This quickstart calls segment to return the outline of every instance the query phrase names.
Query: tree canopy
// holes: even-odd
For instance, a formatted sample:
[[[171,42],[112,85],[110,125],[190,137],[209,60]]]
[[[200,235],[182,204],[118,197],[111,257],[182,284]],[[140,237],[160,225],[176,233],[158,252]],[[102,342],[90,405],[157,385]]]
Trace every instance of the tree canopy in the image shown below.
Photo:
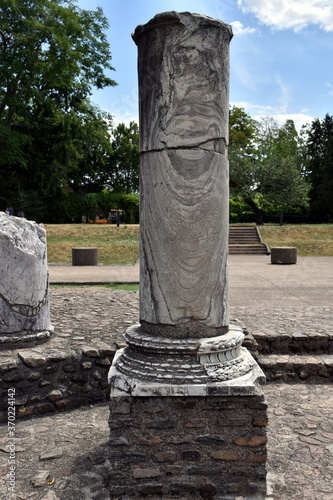
[[[310,196],[311,196],[310,210],[313,218],[318,221],[328,221],[333,220],[333,116],[327,114],[323,120],[315,119],[307,130],[306,149],[306,170],[310,181],[312,185]]]
[[[120,124],[113,130],[112,135],[113,136],[112,143],[113,154],[111,162],[110,176],[107,184],[110,189],[114,191],[122,191],[128,193],[137,193],[139,190],[139,129],[137,124],[132,121],[128,127],[123,123]]]
[[[0,26],[0,194],[2,202],[13,204],[26,199],[38,199],[38,205],[50,205],[51,200],[59,202],[68,191],[92,183],[102,184],[102,174],[107,156],[111,154],[109,135],[111,117],[100,111],[88,101],[94,87],[101,89],[116,84],[108,75],[112,69],[110,48],[105,35],[108,23],[101,9],[90,11],[79,9],[72,0],[2,0],[0,8],[1,15]]]
[[[262,224],[264,211],[270,206],[274,206],[277,211],[288,210],[296,206],[306,207],[308,203],[308,195],[310,187],[305,177],[302,167],[302,158],[298,135],[292,120],[288,120],[281,128],[272,118],[267,118],[257,122],[248,116],[244,111],[234,107],[230,113],[230,135],[231,139],[229,152],[230,168],[230,185],[232,194],[241,196],[254,212],[257,224]]]
[[[133,122],[112,127],[112,115],[93,105],[90,100],[94,88],[100,89],[117,84],[112,78],[111,51],[105,34],[109,24],[100,7],[95,10],[81,10],[74,0],[2,0],[0,6],[0,208],[15,206],[15,211],[24,210],[29,218],[46,222],[79,220],[81,212],[91,215],[99,205],[105,212],[111,203],[130,212],[132,220],[136,220],[139,188],[139,140],[138,125]],[[330,221],[333,217],[333,117],[327,114],[323,120],[317,119],[299,135],[291,119],[280,127],[271,117],[256,122],[241,108],[234,106],[230,109],[229,152],[231,194],[252,209],[258,223],[262,223],[264,211],[287,211],[296,207],[309,208],[309,212],[316,221]]]
[[[0,115],[2,122],[9,126],[15,122],[16,114],[30,106],[43,102],[48,96],[63,109],[68,110],[89,96],[93,86],[101,89],[109,85],[115,85],[114,81],[104,74],[106,69],[112,70],[110,49],[105,33],[108,23],[100,8],[95,11],[87,11],[79,9],[72,0],[2,0],[1,7],[0,36],[1,40],[0,96]]]

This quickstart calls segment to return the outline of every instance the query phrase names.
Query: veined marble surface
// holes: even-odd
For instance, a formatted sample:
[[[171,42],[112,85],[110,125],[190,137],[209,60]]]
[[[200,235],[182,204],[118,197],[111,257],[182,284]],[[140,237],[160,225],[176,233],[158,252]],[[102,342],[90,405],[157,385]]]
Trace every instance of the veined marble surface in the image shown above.
[[[0,334],[33,331],[42,331],[52,329],[50,322],[48,294],[48,283],[46,241],[46,234],[42,225],[18,217],[8,216],[0,211]]]
[[[196,14],[173,12],[159,14],[146,24],[137,28],[133,36],[138,48],[140,103],[140,173],[141,267],[140,321],[150,324],[177,325],[180,336],[202,337],[202,327],[227,329],[229,321],[227,262],[229,191],[227,150],[228,138],[229,89],[229,43],[232,36],[231,28],[220,21]],[[216,336],[217,331],[206,334]]]

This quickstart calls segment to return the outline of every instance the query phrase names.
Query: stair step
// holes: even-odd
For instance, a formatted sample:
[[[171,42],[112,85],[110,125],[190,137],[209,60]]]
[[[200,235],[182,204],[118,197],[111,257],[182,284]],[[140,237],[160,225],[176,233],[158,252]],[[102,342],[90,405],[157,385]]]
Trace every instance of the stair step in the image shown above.
[[[236,239],[238,240],[231,239],[230,241],[229,239],[229,244],[233,244],[235,245],[239,244],[244,245],[249,245],[260,244],[260,242],[258,241],[254,241],[250,239],[246,239],[242,240]]]
[[[313,332],[315,333],[307,335],[299,332],[295,333],[290,333],[266,335],[265,333],[257,332],[250,332],[249,337],[254,340],[255,346],[260,355],[295,355],[326,355],[324,354],[333,355],[333,333],[328,334]]]
[[[244,228],[240,228],[229,226],[229,231],[235,234],[238,233],[253,233],[257,232],[257,228],[255,227]]]
[[[283,355],[270,355],[266,356],[262,355],[257,356],[258,363],[264,372],[268,382],[273,381],[293,382],[302,381],[312,382],[319,381],[327,383],[333,381],[333,355]]]
[[[259,251],[243,250],[239,250],[237,251],[229,251],[229,255],[266,255],[266,251]]]
[[[262,255],[267,254],[267,248],[265,244],[261,243],[261,239],[256,227],[230,226],[229,229],[229,254],[260,254]]]
[[[240,233],[242,234],[231,234],[229,235],[229,239],[233,239],[237,240],[246,238],[249,239],[256,241],[260,241],[260,240],[257,234],[256,235],[244,233]]]
[[[267,249],[265,245],[263,244],[229,244],[229,254],[256,254],[263,255],[267,254]]]

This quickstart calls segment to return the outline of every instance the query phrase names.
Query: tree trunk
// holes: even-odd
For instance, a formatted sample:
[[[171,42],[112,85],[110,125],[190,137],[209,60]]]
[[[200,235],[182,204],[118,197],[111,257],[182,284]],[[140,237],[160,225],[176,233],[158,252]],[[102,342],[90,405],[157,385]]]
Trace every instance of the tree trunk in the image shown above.
[[[264,225],[264,211],[256,205],[256,203],[250,198],[248,198],[244,200],[251,208],[253,211],[255,218],[256,225]]]

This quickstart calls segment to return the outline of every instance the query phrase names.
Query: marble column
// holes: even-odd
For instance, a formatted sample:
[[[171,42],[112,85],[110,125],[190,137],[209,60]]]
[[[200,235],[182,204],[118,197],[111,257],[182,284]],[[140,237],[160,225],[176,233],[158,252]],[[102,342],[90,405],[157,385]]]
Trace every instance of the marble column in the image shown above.
[[[30,345],[47,340],[53,331],[50,321],[46,242],[46,234],[43,226],[19,217],[9,216],[0,211],[0,348],[12,348]]]
[[[156,387],[158,393],[186,394],[193,389],[192,384],[201,384],[201,391],[207,394],[209,381],[224,381],[248,374],[252,381],[254,361],[241,346],[244,337],[240,328],[229,323],[228,276],[227,268],[229,200],[228,163],[227,157],[229,98],[229,44],[232,37],[231,27],[218,20],[191,13],[167,12],[156,16],[145,25],[136,28],[133,38],[138,47],[138,64],[140,99],[140,229],[141,239],[140,262],[140,324],[129,328],[126,334],[128,347],[118,358],[111,376],[113,388],[121,388],[134,376],[145,383],[134,382],[135,394],[148,391],[147,381],[168,383],[167,387]]]
[[[186,13],[169,12],[156,17],[146,25],[137,27],[133,37],[138,47],[139,86],[140,90],[141,200],[141,274],[140,315],[143,329],[157,331],[152,325],[160,325],[159,332],[167,330],[161,325],[174,325],[174,336],[198,338],[226,332],[229,323],[227,265],[229,203],[227,146],[228,141],[229,83],[229,44],[232,34],[230,26],[207,17]]]
[[[229,204],[228,175],[229,46],[232,35],[231,27],[220,21],[192,13],[166,12],[156,16],[146,24],[136,28],[133,38],[138,47],[138,63],[140,102],[140,323],[129,328],[126,333],[127,347],[117,352],[109,374],[111,389],[110,419],[111,437],[111,498],[146,495],[179,495],[184,498],[227,498],[232,488],[239,494],[245,494],[251,484],[256,486],[256,498],[262,498],[266,441],[264,425],[257,431],[253,426],[254,421],[265,422],[266,404],[259,385],[265,381],[263,372],[242,344],[244,337],[241,328],[229,322],[228,277],[227,269]],[[256,467],[254,471],[246,446],[240,453],[240,443],[256,442]],[[182,465],[186,459],[200,465],[195,471]],[[229,422],[225,437],[221,432],[220,421]],[[216,449],[222,442],[228,442],[223,452]],[[210,482],[209,474],[220,475],[215,482]],[[214,460],[227,465],[213,468]],[[232,486],[231,477],[237,478],[238,486]],[[245,436],[240,434],[240,418]],[[201,491],[208,486],[208,497]],[[215,410],[219,411],[219,418],[213,415]],[[232,410],[233,419],[225,407]],[[213,447],[208,453],[207,443]],[[179,467],[170,467],[175,461]],[[254,435],[256,440],[246,440]]]

